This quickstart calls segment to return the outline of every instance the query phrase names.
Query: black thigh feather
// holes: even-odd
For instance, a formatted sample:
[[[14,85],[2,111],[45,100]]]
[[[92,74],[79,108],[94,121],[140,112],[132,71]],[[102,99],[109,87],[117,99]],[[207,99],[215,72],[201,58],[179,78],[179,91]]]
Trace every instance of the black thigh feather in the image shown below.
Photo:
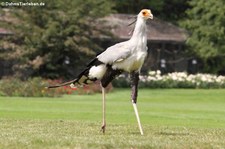
[[[119,75],[124,71],[120,70],[116,70],[112,69],[112,66],[111,65],[107,65],[107,69],[105,74],[101,80],[101,84],[103,88],[104,86],[104,88],[108,86],[107,85],[117,76]]]

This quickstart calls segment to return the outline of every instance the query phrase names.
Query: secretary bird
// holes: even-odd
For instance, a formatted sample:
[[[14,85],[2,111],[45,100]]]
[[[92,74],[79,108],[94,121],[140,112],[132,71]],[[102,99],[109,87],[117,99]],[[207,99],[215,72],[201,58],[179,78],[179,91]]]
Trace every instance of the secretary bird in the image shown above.
[[[139,74],[142,66],[147,55],[147,44],[146,21],[149,19],[153,19],[153,15],[149,9],[143,9],[137,16],[136,22],[132,37],[127,41],[116,44],[106,49],[105,51],[98,55],[92,60],[89,63],[86,67],[74,80],[57,85],[50,86],[46,88],[54,88],[71,84],[70,85],[71,88],[84,84],[88,84],[97,81],[95,80],[100,80],[102,89],[102,99],[103,117],[102,126],[101,128],[103,133],[105,133],[106,125],[106,117],[105,113],[106,109],[105,100],[106,100],[105,95],[105,89],[110,82],[117,76],[124,72],[130,73],[131,85],[131,97],[133,106],[137,120],[141,135],[143,135],[143,131],[138,112],[137,105],[138,88]]]

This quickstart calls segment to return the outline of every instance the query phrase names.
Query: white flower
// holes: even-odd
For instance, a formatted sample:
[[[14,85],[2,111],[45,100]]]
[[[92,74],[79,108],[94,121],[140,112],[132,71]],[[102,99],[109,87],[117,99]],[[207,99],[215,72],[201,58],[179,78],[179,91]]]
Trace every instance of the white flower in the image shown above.
[[[156,73],[157,75],[161,75],[161,71],[159,70],[157,70]]]
[[[156,79],[158,80],[162,80],[164,78],[162,77],[158,75],[157,75]]]
[[[147,80],[149,81],[153,81],[157,79],[156,78],[151,76],[148,76]]]
[[[204,82],[208,80],[207,79],[206,76],[202,75],[204,76],[201,76],[201,80]]]
[[[177,72],[169,73],[166,75],[161,75],[161,73],[158,69],[157,71],[150,71],[148,75],[146,76],[140,76],[140,81],[144,83],[147,83],[153,81],[157,83],[157,82],[164,81],[172,80],[174,81],[183,82],[192,83],[194,86],[199,87],[204,81],[204,84],[211,83],[217,83],[219,87],[220,85],[221,87],[225,85],[225,76],[219,76],[208,74],[203,74],[199,73],[194,75],[192,74],[189,75],[185,72]],[[122,77],[126,78],[125,76]]]
[[[157,73],[155,71],[149,71],[149,75],[153,76]]]
[[[178,79],[176,75],[173,75],[172,74],[171,79],[175,81],[178,80]]]

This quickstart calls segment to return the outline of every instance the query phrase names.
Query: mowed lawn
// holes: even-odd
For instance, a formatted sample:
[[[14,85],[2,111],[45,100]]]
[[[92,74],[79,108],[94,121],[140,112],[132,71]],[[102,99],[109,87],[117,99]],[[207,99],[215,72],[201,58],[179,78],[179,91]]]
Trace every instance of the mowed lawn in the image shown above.
[[[140,135],[136,120],[130,100],[130,90],[126,89],[116,89],[107,95],[107,122],[106,133],[104,136],[100,131],[102,114],[101,103],[101,94],[89,95],[68,95],[58,98],[33,98],[11,97],[0,97],[0,148],[14,149],[17,148],[50,148],[54,149],[59,148],[76,148],[80,149],[99,148],[103,149],[112,148],[147,149],[152,148],[183,148],[225,148],[225,89],[214,90],[186,89],[142,89],[139,91],[138,104],[139,112],[144,131],[144,136]]]

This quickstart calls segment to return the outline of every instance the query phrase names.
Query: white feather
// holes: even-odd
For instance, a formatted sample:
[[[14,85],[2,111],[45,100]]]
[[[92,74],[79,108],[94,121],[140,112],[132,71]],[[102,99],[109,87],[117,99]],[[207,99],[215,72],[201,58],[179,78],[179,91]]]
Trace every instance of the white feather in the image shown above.
[[[112,68],[116,70],[117,69],[123,70],[127,72],[138,71],[140,71],[142,65],[143,65],[145,58],[147,54],[146,52],[140,52],[142,51],[138,52],[137,52],[133,54],[133,55],[126,59],[122,61],[114,63],[112,66]]]
[[[103,64],[96,66],[92,66],[89,71],[89,78],[93,78],[102,79],[102,78],[104,75],[106,71],[106,66]]]
[[[141,68],[147,55],[147,43],[146,24],[146,20],[142,18],[141,13],[138,17],[136,25],[132,36],[130,40],[116,44],[117,45],[112,46],[107,49],[101,54],[97,56],[98,60],[106,64],[110,64],[114,70],[122,70],[128,72],[136,71],[140,71]]]

